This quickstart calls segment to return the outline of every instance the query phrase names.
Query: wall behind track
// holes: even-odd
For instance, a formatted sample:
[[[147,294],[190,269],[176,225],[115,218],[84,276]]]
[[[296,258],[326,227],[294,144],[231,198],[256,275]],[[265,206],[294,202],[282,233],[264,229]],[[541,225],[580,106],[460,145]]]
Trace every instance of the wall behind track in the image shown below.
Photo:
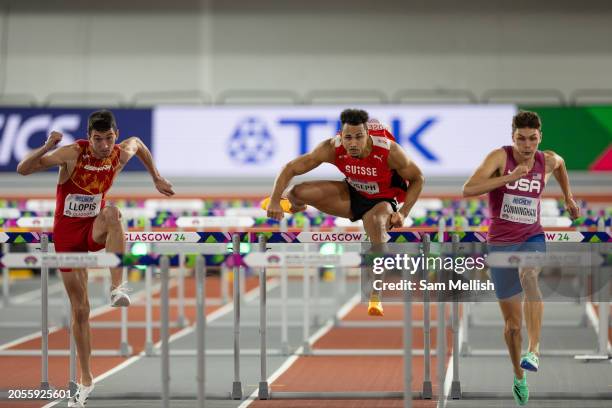
[[[144,91],[196,89],[215,95],[227,89],[285,89],[303,93],[313,89],[379,89],[389,94],[401,88],[466,88],[478,94],[490,88],[555,88],[567,93],[577,88],[612,88],[612,23],[612,3],[605,0],[583,1],[524,0],[420,1],[316,0],[303,2],[276,0],[249,1],[187,0],[172,2],[159,0],[105,1],[101,4],[80,1],[0,1],[0,92],[33,94],[40,100],[55,92],[118,92],[128,99],[135,93]]]

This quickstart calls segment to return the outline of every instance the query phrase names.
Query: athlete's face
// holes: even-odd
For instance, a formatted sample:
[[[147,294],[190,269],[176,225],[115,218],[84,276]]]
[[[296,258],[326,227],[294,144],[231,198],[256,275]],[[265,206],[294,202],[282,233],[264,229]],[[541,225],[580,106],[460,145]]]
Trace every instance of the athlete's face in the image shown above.
[[[98,158],[106,158],[110,156],[112,152],[114,145],[118,135],[118,132],[116,132],[112,129],[106,131],[102,131],[92,130],[89,136],[90,143],[95,156]]]
[[[528,128],[519,128],[514,131],[513,136],[513,140],[514,148],[518,155],[525,160],[531,159],[535,154],[541,141],[541,133],[538,129]]]
[[[357,158],[363,154],[368,144],[368,134],[365,125],[362,124],[358,125],[354,125],[344,124],[342,130],[341,136],[342,140],[342,144],[350,156]]]

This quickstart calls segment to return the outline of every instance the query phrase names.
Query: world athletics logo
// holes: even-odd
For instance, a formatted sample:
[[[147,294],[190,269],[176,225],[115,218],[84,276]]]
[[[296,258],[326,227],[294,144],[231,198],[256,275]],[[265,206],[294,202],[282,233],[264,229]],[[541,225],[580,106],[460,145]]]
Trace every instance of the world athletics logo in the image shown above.
[[[255,117],[249,117],[239,123],[229,141],[229,155],[234,160],[244,164],[256,164],[261,163],[271,158],[274,153],[274,141],[268,129],[263,121]]]

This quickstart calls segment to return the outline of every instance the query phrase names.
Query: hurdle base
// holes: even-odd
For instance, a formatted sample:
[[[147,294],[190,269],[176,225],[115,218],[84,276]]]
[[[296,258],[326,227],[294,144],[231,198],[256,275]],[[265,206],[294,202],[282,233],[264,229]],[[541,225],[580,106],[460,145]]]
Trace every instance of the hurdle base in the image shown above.
[[[74,381],[69,381],[68,388],[70,392],[71,397],[72,396],[76,394],[78,388],[78,384]]]
[[[594,361],[599,362],[604,361],[608,361],[612,359],[612,356],[605,354],[598,354],[588,355],[584,354],[586,355],[575,355],[573,359],[586,362]]]
[[[288,343],[287,342],[283,342],[281,346],[281,350],[283,354],[287,356],[292,354],[292,351]]]
[[[176,323],[178,327],[182,329],[183,328],[187,327],[190,323],[188,319],[184,316],[179,316]]]
[[[151,357],[149,356],[154,356],[157,354],[154,346],[152,342],[148,341],[147,340],[145,347],[145,355]]]
[[[462,343],[460,350],[460,354],[462,357],[466,357],[470,355],[472,352],[471,348],[468,343]]]
[[[123,357],[127,357],[133,354],[133,350],[132,346],[128,343],[126,343],[122,342],[120,348],[120,355]]]
[[[450,394],[450,398],[455,400],[463,398],[462,397],[461,386],[459,381],[452,381]]]
[[[433,397],[432,382],[430,381],[424,381],[423,383],[422,398],[424,399],[431,400]]]
[[[242,383],[238,381],[236,382],[237,381],[233,382],[232,388],[231,399],[236,400],[241,400],[243,396],[243,392],[241,384]]]
[[[51,386],[49,382],[43,382],[41,381],[39,389],[42,390],[48,391],[50,390],[54,390],[56,389],[52,386]]]
[[[259,382],[259,384],[258,399],[262,400],[266,400],[270,399],[269,384],[265,381],[261,381],[263,382]]]

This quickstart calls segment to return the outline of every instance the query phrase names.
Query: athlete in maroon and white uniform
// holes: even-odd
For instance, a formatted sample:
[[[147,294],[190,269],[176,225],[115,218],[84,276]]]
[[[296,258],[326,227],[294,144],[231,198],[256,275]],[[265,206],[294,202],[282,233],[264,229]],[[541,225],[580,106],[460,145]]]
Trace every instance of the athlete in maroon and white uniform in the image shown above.
[[[60,132],[52,132],[43,146],[29,153],[18,165],[17,172],[23,176],[59,165],[59,176],[57,188],[57,199],[54,226],[54,244],[57,252],[79,252],[96,251],[105,248],[108,252],[123,253],[125,249],[125,238],[119,210],[115,207],[105,206],[104,197],[117,175],[129,160],[135,155],[141,160],[151,175],[158,191],[167,196],[173,195],[172,185],[159,175],[150,152],[139,138],[131,137],[115,145],[119,134],[113,114],[109,111],[98,111],[91,114],[88,121],[88,138],[54,150],[63,137]],[[90,361],[91,347],[89,320],[89,302],[87,290],[87,269],[62,269],[62,278],[71,303],[73,331],[81,369],[81,377],[78,390],[68,403],[68,406],[84,406],[89,394],[93,389]],[[122,282],[122,267],[111,268],[111,306],[128,306],[130,301]]]
[[[580,214],[572,195],[567,172],[563,158],[551,151],[539,151],[538,146],[542,140],[541,121],[536,113],[522,111],[513,117],[512,128],[513,145],[493,150],[463,186],[463,196],[474,196],[488,193],[492,220],[488,235],[489,251],[545,251],[545,242],[540,221],[540,197],[551,173],[557,179],[563,193],[567,210],[571,218],[575,218]],[[543,307],[537,280],[539,268],[513,268],[491,268],[491,275],[505,323],[504,335],[514,370],[513,396],[519,405],[526,405],[529,393],[523,369],[537,371],[539,364],[539,346]],[[529,344],[528,352],[521,357],[522,308],[524,308]],[[525,300],[523,303],[520,294],[525,291]]]
[[[491,216],[491,223],[488,233],[488,242],[495,243],[522,243],[533,237],[543,233],[543,229],[540,223],[540,198],[543,192],[547,178],[546,173],[546,160],[545,153],[539,150],[535,152],[533,164],[530,170],[519,179],[505,184],[492,190],[488,193]],[[515,159],[512,146],[505,146],[501,149],[506,153],[504,175],[510,174],[521,164]]]
[[[298,212],[310,205],[325,213],[354,220],[362,219],[364,228],[373,246],[385,243],[388,238],[386,231],[394,227],[402,227],[405,219],[420,194],[424,180],[420,170],[395,141],[388,129],[376,121],[370,121],[366,111],[347,108],[340,116],[342,127],[340,133],[333,138],[323,141],[314,150],[287,163],[276,179],[267,209],[268,217],[278,220],[283,218],[283,208],[281,200],[290,205],[290,212]],[[294,185],[285,193],[292,178],[307,173],[325,162],[335,165],[347,178],[343,181],[309,181]],[[378,299],[371,299],[369,313],[373,315],[382,315],[382,308]],[[404,203],[398,210],[396,198],[403,198]],[[282,198],[284,192],[287,198]]]

